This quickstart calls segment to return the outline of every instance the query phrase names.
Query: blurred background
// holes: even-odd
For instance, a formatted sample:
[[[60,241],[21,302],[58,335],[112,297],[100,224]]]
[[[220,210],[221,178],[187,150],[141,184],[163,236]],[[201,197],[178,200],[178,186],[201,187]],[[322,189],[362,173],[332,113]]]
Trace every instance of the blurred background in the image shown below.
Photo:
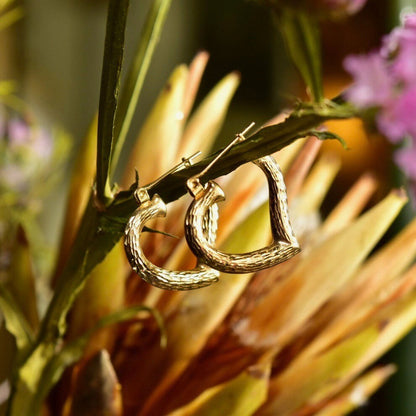
[[[167,23],[146,81],[128,143],[125,150],[127,154],[141,123],[173,68],[182,62],[189,63],[198,50],[205,49],[211,56],[199,94],[200,98],[230,71],[239,71],[242,75],[242,81],[232,105],[218,144],[230,138],[252,120],[260,124],[277,114],[289,104],[294,96],[303,96],[303,87],[299,77],[286,56],[282,42],[269,14],[250,0],[175,0],[172,4]],[[72,157],[97,109],[101,70],[107,0],[21,0],[26,16],[20,21],[0,34],[0,78],[18,80],[19,92],[35,114],[44,124],[62,126],[73,138]],[[416,0],[369,0],[365,8],[357,15],[347,20],[325,24],[322,33],[326,96],[331,97],[339,93],[349,82],[342,68],[343,57],[350,53],[366,52],[378,45],[382,36],[398,23],[402,9],[416,5]],[[332,123],[331,129],[337,131],[347,142],[349,151],[343,150],[339,143],[328,143],[327,149],[339,153],[344,162],[343,168],[331,191],[332,198],[336,201],[364,170],[374,170],[382,183],[379,198],[398,180],[390,163],[390,150],[383,138],[364,135],[360,122]],[[416,334],[411,334],[382,361],[398,363],[399,371],[368,405],[358,411],[358,415],[416,415],[416,362],[414,354],[416,350]],[[66,193],[64,185],[50,197],[50,209],[44,215],[43,228],[51,245],[57,241]],[[150,0],[132,1],[127,32],[126,64],[131,59]]]

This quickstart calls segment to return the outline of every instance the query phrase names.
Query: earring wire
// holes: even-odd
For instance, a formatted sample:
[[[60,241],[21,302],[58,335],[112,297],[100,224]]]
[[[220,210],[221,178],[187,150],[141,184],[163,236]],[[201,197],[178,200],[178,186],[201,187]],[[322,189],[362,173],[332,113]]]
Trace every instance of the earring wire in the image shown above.
[[[253,121],[249,126],[245,128],[243,132],[237,134],[234,140],[230,143],[199,173],[191,177],[187,181],[187,186],[188,190],[193,197],[195,197],[203,192],[204,188],[201,183],[199,179],[211,169],[214,164],[227,152],[236,144],[246,139],[244,135],[256,124]]]
[[[210,170],[214,164],[226,153],[237,143],[244,141],[246,139],[244,135],[256,124],[253,121],[243,132],[236,134],[236,135],[235,139],[231,142],[205,167],[201,172],[191,178],[194,179],[198,179],[208,172],[209,168]]]
[[[140,204],[150,199],[148,192],[149,189],[154,186],[162,180],[169,175],[178,171],[185,167],[188,167],[192,165],[192,160],[200,155],[202,151],[199,151],[187,158],[183,157],[181,162],[175,166],[151,183],[146,185],[147,186],[137,188],[134,193],[134,196],[137,202]]]

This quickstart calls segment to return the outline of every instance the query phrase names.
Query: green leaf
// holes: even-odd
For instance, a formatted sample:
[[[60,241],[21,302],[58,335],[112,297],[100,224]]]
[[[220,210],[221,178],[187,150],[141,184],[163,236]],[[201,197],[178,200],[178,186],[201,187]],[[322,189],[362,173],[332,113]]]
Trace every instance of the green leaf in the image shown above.
[[[143,232],[155,233],[158,234],[166,236],[172,238],[179,239],[179,237],[173,234],[159,230],[155,229],[145,226],[143,228]]]
[[[111,170],[113,171],[118,161],[139,97],[143,86],[144,80],[148,71],[155,48],[159,40],[160,35],[172,0],[154,0],[151,8],[148,13],[146,21],[140,37],[140,41],[132,64],[127,76],[126,81],[121,93],[119,105],[116,113],[114,143],[115,146],[111,162]]]
[[[96,331],[102,328],[118,323],[135,318],[139,312],[145,311],[151,313],[156,320],[161,331],[161,345],[164,346],[166,342],[166,338],[165,331],[162,319],[158,312],[145,306],[132,306],[109,315],[99,320],[95,326],[78,338],[67,344],[57,354],[54,348],[42,345],[36,349],[30,358],[20,370],[20,378],[19,383],[21,388],[16,391],[13,400],[11,415],[37,415],[43,401],[53,386],[59,379],[66,368],[73,364],[81,358],[86,345],[91,335]]]
[[[170,413],[170,416],[212,416],[216,415],[239,416],[249,416],[254,414],[266,400],[268,388],[270,372],[270,362],[265,364],[258,364],[249,368],[238,376],[222,384],[214,386],[206,390],[188,404]]]
[[[111,314],[99,320],[95,326],[78,338],[64,346],[62,350],[49,362],[43,374],[38,393],[38,399],[41,400],[46,396],[52,387],[59,379],[65,369],[79,360],[81,357],[89,339],[93,333],[102,328],[135,318],[139,312],[150,312],[156,320],[161,332],[161,345],[165,345],[166,341],[166,336],[162,318],[156,310],[141,305],[129,307]]]
[[[292,143],[299,138],[307,136],[312,129],[331,119],[347,119],[356,115],[355,110],[343,103],[338,104],[332,101],[326,101],[320,104],[309,104],[301,106],[282,122],[271,126],[264,127],[245,140],[232,147],[229,152],[221,158],[221,163],[215,164],[202,179],[204,181],[228,174],[240,166],[251,161],[278,151]],[[158,193],[166,203],[176,200],[186,192],[185,184],[186,179],[203,170],[216,156],[220,150],[197,163],[167,176],[150,189],[151,194]],[[137,205],[133,196],[133,190],[118,193],[113,203],[108,207],[107,219],[114,218],[106,223],[108,231],[119,233],[120,238],[125,224]],[[118,221],[113,220],[118,217]]]
[[[129,0],[110,0],[108,10],[105,42],[100,94],[98,120],[97,151],[97,185],[96,189],[98,202],[105,205],[107,199],[111,197],[111,192],[109,182],[109,171],[114,139],[114,123],[118,98],[122,63],[124,52],[126,22],[129,4]]]
[[[334,139],[339,141],[345,150],[348,150],[348,147],[346,141],[340,136],[339,135],[332,132],[328,131],[310,130],[309,135],[317,137],[320,140],[328,140],[328,139],[332,140]]]
[[[283,8],[278,20],[279,26],[284,38],[289,53],[295,65],[300,72],[306,84],[310,89],[314,102],[321,102],[323,99],[322,74],[321,63],[320,36],[318,24],[314,17],[303,11],[289,8]]]
[[[15,7],[7,12],[0,16],[0,30],[2,30],[8,27],[14,23],[19,20],[24,16],[24,12],[22,7]]]
[[[19,351],[23,351],[33,344],[33,336],[32,331],[27,321],[12,295],[4,286],[3,284],[0,284],[0,308],[4,317],[7,330],[15,337],[17,346]]]

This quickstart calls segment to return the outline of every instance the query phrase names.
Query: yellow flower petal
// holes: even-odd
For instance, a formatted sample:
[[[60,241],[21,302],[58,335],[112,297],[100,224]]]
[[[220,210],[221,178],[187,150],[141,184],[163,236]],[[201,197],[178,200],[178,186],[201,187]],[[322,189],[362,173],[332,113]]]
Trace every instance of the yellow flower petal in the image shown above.
[[[128,187],[135,181],[135,170],[137,169],[141,185],[151,182],[170,169],[176,161],[175,156],[177,153],[184,121],[183,108],[183,104],[186,85],[188,78],[188,68],[184,65],[180,65],[173,72],[159,96],[153,108],[147,118],[140,132],[126,167],[122,183],[123,187]]]
[[[240,81],[240,76],[236,73],[230,73],[225,77],[212,89],[199,106],[191,117],[185,128],[177,156],[179,158],[199,150],[205,154],[210,149],[222,126],[228,109],[229,104]]]
[[[316,416],[339,416],[347,414],[353,410],[366,404],[370,396],[396,372],[396,367],[393,365],[388,365],[383,367],[377,368],[368,372],[363,376],[356,380],[339,394],[328,402],[323,404],[323,409],[312,413]],[[308,414],[312,414],[310,409]]]
[[[78,152],[72,173],[69,192],[60,245],[58,258],[54,273],[53,281],[54,285],[66,261],[79,225],[82,216],[87,204],[95,178],[96,170],[97,131],[97,125],[98,119],[96,115]]]
[[[153,390],[146,404],[144,412],[149,412],[157,403],[160,398],[173,384],[189,364],[193,357],[201,351],[208,338],[224,318],[250,281],[252,274],[238,275],[228,275],[222,274],[218,283],[206,288],[184,293],[179,310],[174,315],[173,319],[166,322],[168,345],[166,351],[166,359],[160,357],[161,365],[163,362],[163,379],[154,387],[148,381],[148,386]],[[268,205],[265,204],[252,213],[235,231],[227,240],[221,248],[224,252],[245,252],[261,247],[268,243],[270,238]],[[148,378],[146,370],[143,375]],[[246,238],[247,234],[251,238]]]
[[[194,400],[185,406],[173,412],[169,413],[170,416],[214,416],[218,415],[237,416],[250,416],[263,404],[267,396],[268,382],[270,371],[270,364],[268,365],[259,365],[250,367],[244,372],[237,377],[223,384],[211,388],[205,391]]]

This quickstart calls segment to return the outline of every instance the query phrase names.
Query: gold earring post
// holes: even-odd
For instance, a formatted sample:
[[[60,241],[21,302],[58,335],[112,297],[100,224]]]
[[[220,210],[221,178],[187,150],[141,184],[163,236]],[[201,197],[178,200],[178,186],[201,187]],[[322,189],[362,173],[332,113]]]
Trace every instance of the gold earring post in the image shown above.
[[[236,144],[246,139],[244,135],[256,124],[253,121],[249,126],[245,128],[243,132],[236,134],[235,139],[231,142],[199,173],[189,178],[187,182],[187,187],[191,195],[194,197],[198,194],[204,189],[200,182],[200,178],[209,171],[216,162]]]
[[[147,186],[137,188],[134,193],[134,196],[137,202],[140,204],[150,199],[148,192],[148,190],[169,175],[176,172],[184,167],[188,167],[192,165],[192,160],[200,155],[202,151],[198,151],[187,158],[183,157],[181,162],[175,166],[151,183],[146,185]]]
[[[256,124],[253,121],[243,132],[236,134],[236,135],[235,139],[224,148],[221,153],[216,156],[202,171],[193,177],[193,179],[198,179],[208,172],[208,170],[226,153],[232,148],[235,144],[245,140],[246,139],[244,135]]]

